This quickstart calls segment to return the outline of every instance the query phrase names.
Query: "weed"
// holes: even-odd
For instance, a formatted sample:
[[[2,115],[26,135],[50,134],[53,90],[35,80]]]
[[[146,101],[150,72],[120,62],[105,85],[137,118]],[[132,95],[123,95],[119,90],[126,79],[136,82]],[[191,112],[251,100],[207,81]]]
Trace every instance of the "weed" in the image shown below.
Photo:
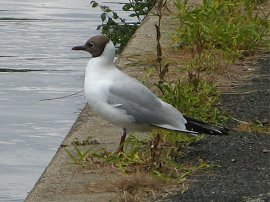
[[[173,84],[163,83],[158,87],[162,90],[163,94],[161,98],[183,112],[185,114],[195,118],[202,121],[209,122],[216,124],[220,123],[227,119],[225,117],[218,109],[217,106],[219,104],[219,100],[220,94],[216,87],[211,83],[205,81],[199,80],[190,77],[190,81],[182,79],[179,79],[177,83]]]
[[[119,50],[121,52],[142,21],[144,17],[155,4],[156,0],[129,0],[129,2],[123,4],[122,10],[131,14],[127,15],[132,18],[136,18],[135,22],[127,22],[125,18],[119,16],[119,14],[114,11],[107,6],[99,4],[95,1],[91,1],[92,8],[98,7],[102,10],[102,14],[100,15],[101,21],[102,19],[102,24],[97,27],[97,29],[102,31],[102,33],[109,37],[115,44],[119,45]]]
[[[161,30],[160,32],[161,26],[161,21],[163,16],[163,12],[166,7],[167,0],[158,0],[156,6],[155,5],[156,13],[157,17],[158,15],[158,22],[159,23],[155,24],[156,36],[156,40],[157,44],[156,47],[157,57],[156,59],[159,66],[158,71],[159,79],[160,81],[158,82],[163,82],[165,76],[168,71],[169,63],[166,63],[163,67],[162,64],[163,56],[161,44],[160,40],[161,38]]]
[[[124,144],[125,153],[116,154],[108,151],[104,148],[98,149],[94,149],[97,147],[92,147],[86,151],[82,151],[75,145],[75,154],[66,149],[67,154],[70,157],[74,164],[85,166],[90,162],[98,164],[111,165],[116,167],[121,171],[128,174],[141,173],[146,173],[161,180],[169,181],[172,180],[178,180],[182,181],[184,177],[194,172],[207,167],[202,166],[202,162],[194,166],[178,164],[175,160],[184,156],[180,149],[201,140],[201,136],[193,136],[182,135],[178,133],[169,134],[169,132],[165,132],[161,135],[161,130],[154,130],[149,139],[141,140],[132,135],[128,137]]]
[[[197,54],[200,55],[203,50],[213,49],[222,50],[224,55],[229,61],[234,62],[239,58],[249,54],[262,44],[264,37],[269,34],[269,22],[266,16],[255,15],[254,11],[256,7],[255,1],[239,0],[241,1],[233,0],[204,0],[202,4],[193,8],[188,5],[186,0],[176,0],[175,4],[178,10],[178,17],[181,23],[180,28],[176,31],[174,39],[179,45],[181,48],[186,47],[193,51],[193,54]]]
[[[65,148],[64,148],[67,154],[70,158],[71,159],[73,164],[84,166],[85,166],[86,163],[91,151],[97,147],[93,147],[85,151],[82,151],[78,146],[74,146],[75,152],[75,154],[69,150]]]
[[[163,196],[162,195],[161,193],[167,192],[169,184],[163,181],[153,177],[146,173],[136,173],[134,174],[127,175],[119,174],[110,178],[105,182],[107,183],[102,182],[95,185],[99,187],[103,190],[109,192],[117,192],[121,194],[122,195],[120,200],[118,201],[127,201],[132,202],[132,201],[136,202],[143,201],[148,201],[152,199],[155,200]],[[91,185],[89,188],[92,189]]]
[[[241,121],[237,126],[237,129],[241,131],[250,132],[248,133],[252,132],[259,133],[270,134],[270,123],[262,123],[258,121],[256,122],[245,122]]]
[[[72,152],[66,149],[67,154],[74,164],[83,166],[84,167],[90,164],[113,166],[117,168],[124,173],[133,175],[137,174],[139,175],[143,174],[147,175],[149,179],[152,178],[156,179],[149,182],[159,181],[166,182],[182,183],[188,175],[203,169],[209,168],[209,165],[201,161],[197,162],[193,165],[187,165],[176,163],[175,160],[185,156],[181,152],[181,148],[192,144],[200,140],[201,137],[193,137],[177,133],[171,134],[165,132],[161,135],[160,130],[154,130],[149,138],[141,141],[131,134],[124,143],[125,153],[117,154],[110,152],[103,148],[101,149],[96,149],[96,147],[92,147],[86,151],[82,151],[78,146],[74,146],[75,152]],[[128,187],[126,191],[130,192],[132,184],[127,184]]]
[[[87,138],[83,140],[78,140],[80,139],[76,138],[75,139],[71,144],[76,146],[80,146],[91,145],[99,144],[100,143],[96,140],[91,139],[94,138],[90,136],[88,137]]]

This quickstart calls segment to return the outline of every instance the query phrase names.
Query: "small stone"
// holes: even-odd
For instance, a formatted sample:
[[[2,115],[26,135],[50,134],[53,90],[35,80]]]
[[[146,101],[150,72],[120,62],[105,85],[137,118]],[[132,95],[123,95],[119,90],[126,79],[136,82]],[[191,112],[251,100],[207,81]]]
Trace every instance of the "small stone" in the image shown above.
[[[268,149],[263,149],[262,152],[265,153],[270,153],[270,150]]]

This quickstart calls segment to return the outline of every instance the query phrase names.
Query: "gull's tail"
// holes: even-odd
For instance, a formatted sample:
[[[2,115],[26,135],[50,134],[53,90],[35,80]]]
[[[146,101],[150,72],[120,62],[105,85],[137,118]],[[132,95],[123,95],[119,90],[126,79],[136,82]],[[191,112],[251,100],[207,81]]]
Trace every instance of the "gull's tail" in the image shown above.
[[[195,131],[195,132],[208,134],[213,135],[228,135],[228,131],[230,131],[226,128],[221,127],[217,126],[214,126],[198,120],[185,116],[184,117],[187,121],[187,123],[185,125],[187,130],[191,131]]]

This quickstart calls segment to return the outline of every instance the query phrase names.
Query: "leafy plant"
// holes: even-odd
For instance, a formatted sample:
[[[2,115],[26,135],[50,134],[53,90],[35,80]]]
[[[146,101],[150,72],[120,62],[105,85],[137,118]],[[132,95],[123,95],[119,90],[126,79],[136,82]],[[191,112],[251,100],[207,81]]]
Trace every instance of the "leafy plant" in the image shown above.
[[[186,81],[182,80],[178,80],[178,82],[174,84],[163,83],[159,85],[159,88],[162,89],[163,94],[161,98],[167,102],[171,104],[185,114],[193,117],[199,120],[212,123],[217,124],[225,120],[225,118],[222,113],[218,110],[217,106],[219,102],[219,98],[220,94],[216,87],[212,84],[201,80],[190,81]]]
[[[194,166],[179,164],[175,160],[184,155],[180,151],[181,147],[185,147],[200,140],[200,136],[188,136],[175,133],[172,135],[166,132],[161,135],[160,130],[154,130],[149,138],[145,140],[140,140],[132,135],[128,137],[124,144],[125,152],[119,154],[107,151],[105,148],[93,150],[97,147],[92,147],[84,152],[75,145],[75,153],[66,149],[67,154],[74,164],[85,166],[91,163],[92,164],[115,166],[125,173],[145,173],[163,180],[171,180],[176,179],[181,181],[188,175],[194,172],[205,168],[209,168],[209,165],[202,162],[195,162]]]
[[[84,166],[86,162],[88,157],[89,157],[90,153],[95,147],[93,147],[85,151],[82,151],[78,146],[74,146],[75,152],[75,154],[67,149],[65,149],[65,150],[67,154],[73,162],[73,164]]]
[[[129,0],[129,2],[123,4],[122,10],[129,13],[128,17],[137,19],[133,22],[127,22],[126,18],[120,17],[118,13],[109,8],[109,6],[101,5],[95,1],[91,1],[92,8],[99,7],[102,11],[102,15],[101,13],[100,17],[103,23],[96,28],[102,31],[102,33],[109,37],[114,43],[119,45],[120,53],[126,45],[128,41],[142,22],[144,17],[155,4],[156,0]]]
[[[178,43],[180,47],[186,47],[191,49],[196,54],[200,55],[203,50],[208,49],[213,49],[222,50],[226,58],[231,61],[236,61],[238,58],[249,54],[257,48],[261,44],[264,37],[269,34],[269,22],[267,18],[269,16],[260,16],[255,13],[256,4],[252,1],[244,0],[204,0],[201,5],[193,7],[189,6],[186,0],[176,0],[175,4],[178,10],[178,18],[181,23],[180,28],[176,31],[174,39]]]

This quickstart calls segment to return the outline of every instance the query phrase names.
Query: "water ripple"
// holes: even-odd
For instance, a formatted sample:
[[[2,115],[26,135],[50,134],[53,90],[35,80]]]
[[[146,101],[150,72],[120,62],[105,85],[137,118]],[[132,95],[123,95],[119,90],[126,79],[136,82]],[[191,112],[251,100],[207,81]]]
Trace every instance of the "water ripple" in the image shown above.
[[[33,19],[29,18],[17,18],[7,17],[3,17],[5,18],[0,18],[0,21],[47,21],[52,19],[35,19],[31,18]]]

